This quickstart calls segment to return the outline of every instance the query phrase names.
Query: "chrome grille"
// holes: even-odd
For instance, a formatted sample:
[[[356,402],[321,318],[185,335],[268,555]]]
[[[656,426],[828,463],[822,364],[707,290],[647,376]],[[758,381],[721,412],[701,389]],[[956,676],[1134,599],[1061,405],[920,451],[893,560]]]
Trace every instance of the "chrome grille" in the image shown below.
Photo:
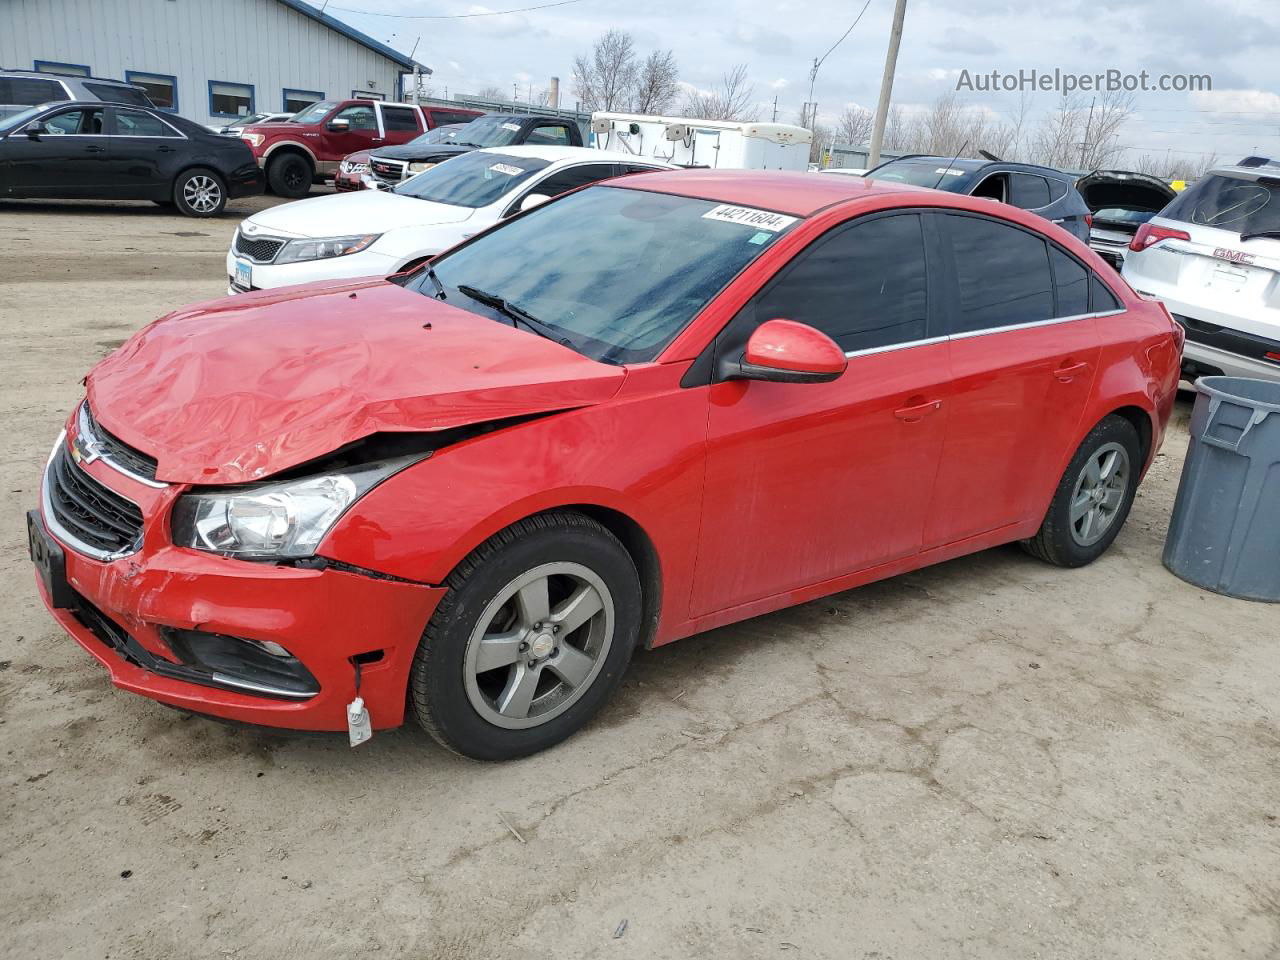
[[[91,476],[72,460],[65,442],[60,442],[46,469],[45,486],[45,510],[53,531],[71,541],[70,546],[84,548],[84,552],[103,560],[136,551],[142,533],[143,519],[140,508],[131,501],[109,489]]]
[[[403,179],[406,169],[406,165],[400,162],[378,158],[372,158],[369,165],[372,172],[379,177],[397,182]]]
[[[157,463],[156,459],[126,444],[108,431],[97,422],[87,401],[82,404],[79,433],[82,440],[88,441],[96,446],[99,456],[110,464],[135,477],[154,482],[156,479]]]
[[[269,263],[273,261],[286,241],[282,239],[272,238],[249,238],[237,231],[234,247],[236,253],[256,263]]]

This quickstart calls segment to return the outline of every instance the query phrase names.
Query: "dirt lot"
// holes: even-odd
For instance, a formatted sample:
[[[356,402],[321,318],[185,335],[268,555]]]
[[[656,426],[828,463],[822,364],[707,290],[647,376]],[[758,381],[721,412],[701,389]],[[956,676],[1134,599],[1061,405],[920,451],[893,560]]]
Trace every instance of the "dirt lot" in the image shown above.
[[[1279,611],[1203,593],[1168,575],[1158,560],[1186,442],[1187,403],[1116,547],[1097,565],[1072,573],[1043,566],[1013,549],[996,550],[708,634],[638,657],[621,696],[585,734],[530,760],[484,767],[449,756],[414,728],[381,735],[354,752],[338,737],[287,737],[218,725],[119,691],[42,610],[25,554],[24,511],[35,504],[38,470],[89,366],[147,321],[183,303],[220,295],[226,286],[222,259],[237,219],[265,201],[254,201],[213,222],[187,220],[146,205],[0,204],[0,332],[8,346],[0,360],[0,578],[0,736],[3,742],[2,955],[26,958],[403,958],[754,957],[925,958],[1273,958],[1280,954]]]

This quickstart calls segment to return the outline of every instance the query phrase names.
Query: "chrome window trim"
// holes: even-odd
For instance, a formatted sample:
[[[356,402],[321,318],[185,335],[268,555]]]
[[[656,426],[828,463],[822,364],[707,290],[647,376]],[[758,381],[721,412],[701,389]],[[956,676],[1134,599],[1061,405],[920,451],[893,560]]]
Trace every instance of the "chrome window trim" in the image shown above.
[[[301,693],[232,677],[219,673],[212,673],[209,678],[218,684],[250,692],[275,696],[295,700],[312,699],[317,693]]]
[[[99,452],[97,459],[118,472],[132,480],[153,489],[165,489],[169,484],[144,477],[129,470],[103,453]],[[81,405],[77,413],[77,423],[78,437],[86,437],[91,443],[99,443],[99,439],[88,422],[86,415],[88,408],[86,399]]]
[[[106,552],[82,542],[61,525],[52,509],[49,474],[52,461],[66,441],[66,432],[64,428],[60,433],[47,459],[41,482],[41,510],[44,522],[50,533],[63,544],[76,552],[102,562],[111,562],[136,553],[141,548],[142,535],[129,547],[123,550],[114,552]]]
[[[849,351],[845,353],[846,358],[854,358],[939,343],[945,341],[965,339],[1020,330],[1042,327],[1080,320],[1102,318],[1122,314],[1127,311],[1123,309],[1096,312],[990,328],[956,334],[928,338],[856,351]]]

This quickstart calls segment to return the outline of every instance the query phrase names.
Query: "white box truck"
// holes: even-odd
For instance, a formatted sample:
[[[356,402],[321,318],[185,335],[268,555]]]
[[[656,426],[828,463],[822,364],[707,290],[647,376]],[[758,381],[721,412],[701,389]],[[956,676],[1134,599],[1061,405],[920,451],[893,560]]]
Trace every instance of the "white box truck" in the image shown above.
[[[808,167],[812,132],[802,127],[780,123],[728,121],[602,112],[592,114],[592,145],[599,149],[661,159],[678,165],[728,169],[761,169],[806,171]]]

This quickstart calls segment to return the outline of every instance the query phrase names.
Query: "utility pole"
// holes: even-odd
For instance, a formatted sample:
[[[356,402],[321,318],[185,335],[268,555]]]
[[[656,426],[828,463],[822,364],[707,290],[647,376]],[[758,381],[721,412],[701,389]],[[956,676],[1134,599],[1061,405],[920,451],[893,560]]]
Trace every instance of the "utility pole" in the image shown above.
[[[880,156],[892,92],[892,88],[905,15],[906,0],[896,0],[895,9],[874,125],[867,166],[871,169],[880,164]]]
[[[816,103],[813,102],[814,95],[814,91],[820,60],[815,57],[810,73],[810,86],[808,99],[803,112],[805,121],[801,124],[811,129],[816,120]]]
[[[518,101],[518,84],[515,82],[513,82],[513,102]]]
[[[1090,109],[1081,143],[1080,156],[1078,166],[1083,169],[1084,165],[1085,152],[1089,142],[1089,135],[1091,131],[1091,123],[1092,117],[1096,103],[1096,96],[1091,102]]]
[[[772,122],[776,123],[777,119],[777,110],[778,96],[776,93],[773,104],[772,118]]]

